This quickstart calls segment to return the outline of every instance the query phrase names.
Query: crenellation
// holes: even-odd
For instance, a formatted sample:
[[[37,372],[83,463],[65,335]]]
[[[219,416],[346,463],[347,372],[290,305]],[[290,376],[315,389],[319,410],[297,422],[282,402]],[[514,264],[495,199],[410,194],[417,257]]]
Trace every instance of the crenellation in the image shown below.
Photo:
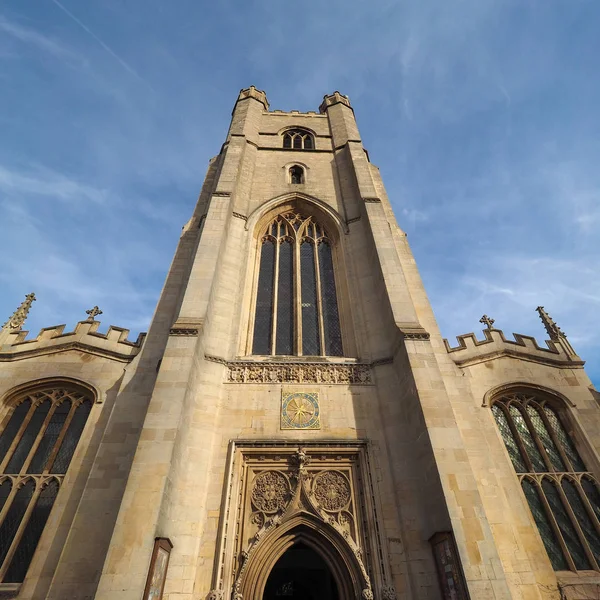
[[[534,337],[522,334],[513,333],[513,340],[506,338],[503,331],[499,329],[487,328],[483,330],[484,339],[479,340],[473,332],[457,336],[458,346],[451,346],[447,339],[443,340],[446,349],[455,363],[460,366],[488,360],[505,355],[516,356],[525,360],[530,360],[555,364],[567,364],[571,367],[583,367],[584,361],[574,354],[570,354],[559,344],[551,340],[545,340],[545,347],[540,345]]]
[[[9,334],[5,342],[0,348],[0,361],[18,360],[36,355],[59,352],[74,349],[107,355],[117,359],[129,361],[138,354],[141,348],[146,334],[141,332],[135,341],[129,340],[129,330],[124,328],[110,325],[106,333],[97,332],[101,322],[87,320],[78,322],[73,331],[64,332],[66,325],[62,324],[41,329],[36,337],[27,340],[28,331],[20,331]]]

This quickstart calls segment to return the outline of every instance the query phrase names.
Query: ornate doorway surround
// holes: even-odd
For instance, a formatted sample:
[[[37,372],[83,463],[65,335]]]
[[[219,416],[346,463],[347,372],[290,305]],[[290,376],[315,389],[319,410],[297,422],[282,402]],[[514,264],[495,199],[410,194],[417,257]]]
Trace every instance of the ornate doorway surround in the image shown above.
[[[301,543],[315,551],[323,560],[331,572],[341,600],[372,600],[374,595],[385,600],[395,599],[387,547],[382,541],[379,501],[371,475],[372,471],[366,442],[321,442],[275,441],[231,441],[211,590],[207,600],[262,600],[268,578],[274,567],[283,555],[296,544]]]

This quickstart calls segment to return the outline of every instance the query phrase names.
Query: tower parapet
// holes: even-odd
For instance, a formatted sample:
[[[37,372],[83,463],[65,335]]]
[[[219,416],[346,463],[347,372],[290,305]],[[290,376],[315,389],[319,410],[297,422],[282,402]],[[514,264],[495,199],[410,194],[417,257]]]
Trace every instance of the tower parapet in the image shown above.
[[[321,114],[326,114],[327,108],[336,104],[343,104],[352,110],[349,97],[340,93],[339,91],[335,91],[334,93],[329,95],[325,95],[323,101],[320,106],[319,110]]]
[[[252,84],[249,88],[241,89],[236,104],[241,101],[249,98],[253,98],[263,104],[265,110],[269,110],[269,105],[265,91],[259,90],[254,86]],[[234,109],[235,112],[235,106]]]

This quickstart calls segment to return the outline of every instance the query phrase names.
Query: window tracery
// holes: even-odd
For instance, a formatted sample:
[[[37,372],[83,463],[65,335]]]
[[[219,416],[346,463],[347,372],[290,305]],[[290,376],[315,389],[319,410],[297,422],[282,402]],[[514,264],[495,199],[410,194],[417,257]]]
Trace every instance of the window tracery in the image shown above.
[[[259,355],[320,355],[341,356],[343,352],[332,253],[332,241],[323,227],[311,216],[304,215],[297,211],[289,211],[275,217],[267,226],[261,240],[252,353]]]
[[[600,494],[596,479],[586,466],[565,426],[561,415],[546,398],[532,394],[518,392],[505,394],[492,403],[492,412],[514,468],[520,479],[522,488],[554,570],[600,570]]]
[[[314,149],[314,139],[311,133],[305,130],[299,129],[289,129],[283,133],[283,148],[290,149],[296,149],[301,150]]]
[[[23,581],[59,490],[91,410],[93,401],[90,393],[71,388],[57,386],[49,388],[38,389],[23,396],[7,418],[6,422],[0,433],[0,581],[4,583],[19,583]]]

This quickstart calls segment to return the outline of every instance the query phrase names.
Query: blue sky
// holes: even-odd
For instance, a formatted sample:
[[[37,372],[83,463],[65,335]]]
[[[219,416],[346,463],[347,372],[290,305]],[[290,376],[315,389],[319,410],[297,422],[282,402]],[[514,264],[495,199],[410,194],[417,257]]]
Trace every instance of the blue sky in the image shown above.
[[[30,290],[38,295],[26,327],[35,335],[41,327],[64,323],[71,327],[96,303],[104,312],[100,320],[139,332],[147,327],[182,226],[192,211],[210,157],[219,152],[238,90],[251,84],[265,90],[273,109],[317,110],[323,95],[337,89],[351,97],[366,148],[381,171],[398,219],[409,238],[444,337],[482,329],[478,321],[484,312],[496,319],[496,327],[547,339],[534,308],[543,304],[587,363],[589,376],[600,384],[600,239],[600,78],[598,74],[600,4],[595,0],[313,1],[142,1],[6,0],[0,6],[0,229],[4,245],[0,258],[0,323],[6,319]]]

